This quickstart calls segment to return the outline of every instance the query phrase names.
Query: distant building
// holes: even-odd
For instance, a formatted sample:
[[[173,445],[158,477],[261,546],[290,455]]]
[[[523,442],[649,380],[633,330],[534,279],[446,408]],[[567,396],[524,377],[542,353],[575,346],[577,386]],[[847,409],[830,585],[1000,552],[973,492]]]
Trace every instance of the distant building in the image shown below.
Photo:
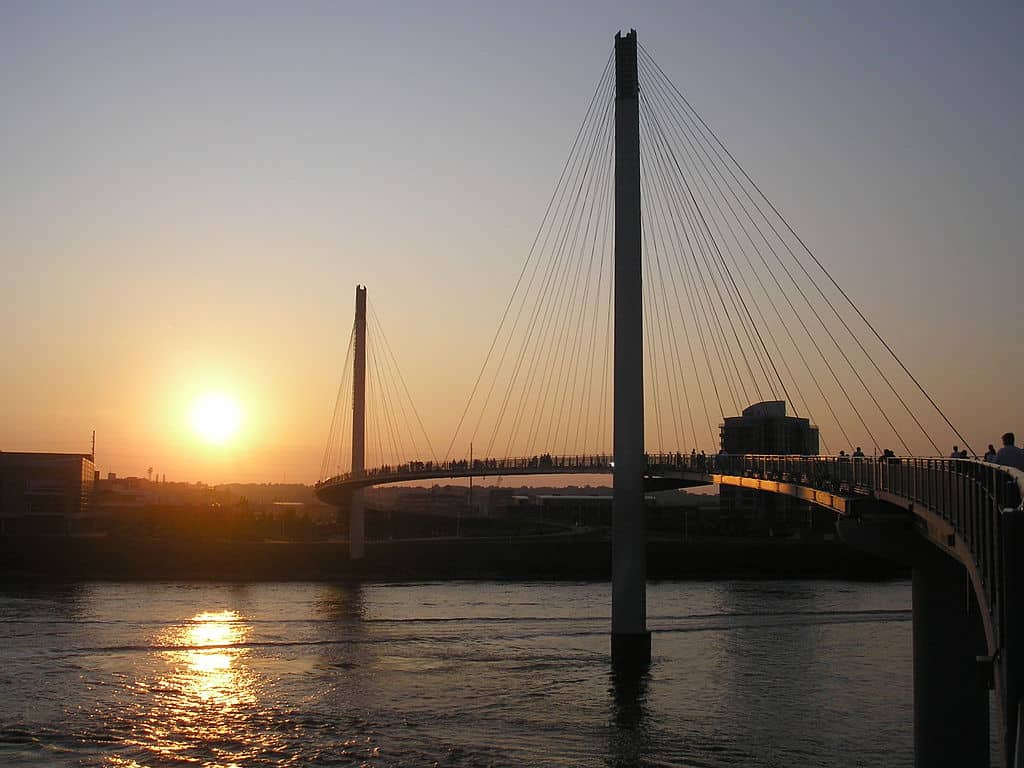
[[[541,520],[575,526],[597,526],[610,527],[612,519],[612,495],[572,494],[541,494],[534,497],[534,503],[539,510]],[[648,505],[653,504],[653,497],[648,496],[644,498]]]
[[[95,479],[95,466],[91,454],[69,454],[6,452],[0,451],[0,535],[31,534],[67,534],[75,532],[76,523],[89,516]]]
[[[574,493],[544,492],[512,496],[504,514],[505,518],[513,518],[580,527],[600,527],[609,528],[612,524],[612,493]],[[645,493],[644,500],[648,514],[655,508],[657,501],[655,495]]]
[[[415,514],[449,516],[454,516],[466,513],[468,501],[468,489],[462,487],[434,485],[429,489],[415,487],[402,489],[395,502],[395,509],[404,512]]]
[[[786,415],[786,401],[766,401],[749,406],[738,416],[725,418],[721,428],[721,448],[729,454],[817,455],[819,451],[819,429],[810,423],[809,419]],[[809,527],[812,519],[809,504],[791,497],[732,486],[722,485],[720,489],[721,526],[735,534],[776,535],[790,533],[796,529]]]
[[[744,409],[741,416],[725,418],[721,430],[721,448],[729,454],[745,454],[816,455],[819,451],[819,439],[818,428],[810,424],[809,419],[786,415],[786,401],[767,401],[752,405]]]

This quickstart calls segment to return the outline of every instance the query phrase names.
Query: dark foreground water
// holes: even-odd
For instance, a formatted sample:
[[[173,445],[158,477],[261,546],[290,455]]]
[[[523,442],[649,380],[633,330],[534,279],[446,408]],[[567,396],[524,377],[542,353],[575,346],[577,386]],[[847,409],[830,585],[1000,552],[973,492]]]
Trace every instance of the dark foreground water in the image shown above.
[[[608,584],[518,583],[435,583],[344,586],[318,584],[90,584],[67,587],[0,587],[0,765],[167,766],[436,766],[911,766],[912,760],[910,585],[807,581],[652,583],[648,597],[655,656],[648,675],[634,685],[612,677],[608,658],[609,592]]]

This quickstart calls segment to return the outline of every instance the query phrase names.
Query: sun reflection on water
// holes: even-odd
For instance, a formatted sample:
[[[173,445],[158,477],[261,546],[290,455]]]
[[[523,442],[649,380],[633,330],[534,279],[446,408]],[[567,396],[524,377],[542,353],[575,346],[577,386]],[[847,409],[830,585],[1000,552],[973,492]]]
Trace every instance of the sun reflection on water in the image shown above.
[[[168,651],[168,658],[174,671],[174,681],[187,699],[230,706],[254,701],[255,695],[251,678],[242,663],[249,650],[242,645],[246,640],[250,628],[236,611],[200,612],[187,623],[175,628],[176,635],[166,639],[173,650]]]
[[[138,690],[146,692],[129,743],[160,759],[200,763],[205,766],[233,766],[251,756],[253,750],[261,748],[263,740],[253,734],[250,723],[259,700],[260,678],[245,661],[251,650],[246,644],[252,627],[236,610],[203,611],[166,629],[155,638],[159,653],[159,662],[149,680],[138,680]]]

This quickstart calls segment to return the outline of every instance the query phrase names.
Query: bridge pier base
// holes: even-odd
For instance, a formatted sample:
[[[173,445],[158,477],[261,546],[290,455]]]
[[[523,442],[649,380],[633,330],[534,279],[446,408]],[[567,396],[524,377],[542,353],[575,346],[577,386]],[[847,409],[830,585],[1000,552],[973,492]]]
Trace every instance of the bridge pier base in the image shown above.
[[[964,566],[930,544],[916,554],[913,571],[914,754],[916,768],[930,768],[989,765],[989,699],[988,682],[976,657],[985,654],[984,634],[975,599]]]
[[[634,633],[613,633],[611,637],[611,645],[612,663],[617,671],[628,671],[632,668],[641,669],[649,665],[651,658],[651,635],[649,631]]]

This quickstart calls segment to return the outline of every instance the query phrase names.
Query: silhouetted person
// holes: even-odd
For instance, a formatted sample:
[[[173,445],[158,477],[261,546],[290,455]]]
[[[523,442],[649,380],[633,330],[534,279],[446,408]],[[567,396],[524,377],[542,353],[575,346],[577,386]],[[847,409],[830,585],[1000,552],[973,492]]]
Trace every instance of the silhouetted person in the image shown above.
[[[1024,450],[1015,445],[1015,437],[1014,433],[1007,432],[1002,437],[1003,446],[996,455],[995,462],[999,464],[1012,467],[1020,470],[1024,470]]]
[[[865,455],[862,450],[860,446],[857,446],[853,454],[854,459],[855,458],[863,458]]]
[[[960,448],[955,444],[949,458],[957,459],[955,458],[960,458]]]
[[[968,457],[968,453],[966,449],[961,449],[960,453],[958,458],[965,459],[969,458]]]
[[[995,462],[997,454],[995,449],[993,445],[989,443],[988,449],[984,455],[983,460],[986,462]]]

